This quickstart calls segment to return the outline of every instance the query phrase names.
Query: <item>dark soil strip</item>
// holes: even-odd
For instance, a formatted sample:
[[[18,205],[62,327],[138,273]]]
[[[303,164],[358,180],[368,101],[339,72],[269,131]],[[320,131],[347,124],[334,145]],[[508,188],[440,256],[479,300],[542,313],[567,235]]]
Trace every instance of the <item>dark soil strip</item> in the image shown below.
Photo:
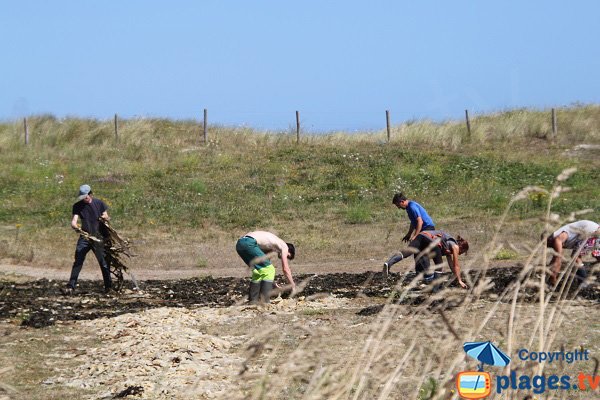
[[[103,296],[101,282],[91,281],[81,281],[74,295],[65,297],[61,292],[67,282],[42,280],[23,283],[0,282],[0,319],[14,321],[22,326],[39,328],[51,325],[59,321],[86,320],[137,312],[158,307],[193,307],[197,306],[226,307],[242,302],[246,296],[248,285],[248,279],[207,277],[190,279],[161,281],[151,280],[138,282],[142,292],[128,290],[109,297]],[[307,296],[324,293],[346,298],[365,297],[387,297],[409,284],[414,278],[414,274],[392,274],[385,280],[381,273],[370,273],[357,274],[344,273],[320,275],[296,275],[297,282],[307,281],[302,295]],[[492,279],[493,286],[482,296],[492,298],[498,295],[517,278],[521,268],[516,267],[491,269],[487,273],[487,277]],[[425,290],[415,290],[401,302],[408,305],[426,304],[431,295]],[[595,284],[579,291],[577,298],[600,301],[600,288]],[[462,298],[455,295],[443,300],[434,302],[428,305],[448,308],[460,304]],[[521,301],[537,301],[537,288],[530,287],[522,290]],[[362,315],[370,315],[378,313],[381,307],[368,307],[361,311]]]

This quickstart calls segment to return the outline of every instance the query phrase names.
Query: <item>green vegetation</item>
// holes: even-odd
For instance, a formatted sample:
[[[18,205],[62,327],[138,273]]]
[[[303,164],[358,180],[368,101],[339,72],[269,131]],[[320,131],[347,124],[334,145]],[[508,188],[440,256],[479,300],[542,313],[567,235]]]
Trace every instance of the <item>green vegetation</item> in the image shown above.
[[[306,316],[316,316],[325,315],[326,313],[327,312],[323,309],[310,308],[302,310],[302,314]]]
[[[208,260],[201,256],[200,255],[197,259],[196,263],[196,267],[199,268],[206,268],[208,265]]]
[[[436,393],[437,394],[439,386],[438,382],[432,378],[427,378],[420,389],[416,399],[421,400],[427,400],[435,398]]]
[[[107,201],[121,229],[173,235],[180,229],[200,230],[240,231],[261,227],[285,230],[289,223],[305,242],[314,241],[314,231],[330,225],[365,226],[389,226],[399,219],[390,202],[394,192],[403,191],[424,204],[436,220],[493,218],[501,214],[512,196],[525,186],[534,185],[549,190],[562,169],[575,166],[579,170],[565,183],[571,188],[553,204],[553,211],[564,215],[579,209],[594,209],[586,218],[600,219],[600,173],[597,149],[571,155],[565,151],[579,144],[600,144],[600,106],[583,106],[558,110],[559,137],[552,137],[549,112],[520,110],[473,118],[471,137],[462,122],[409,122],[393,128],[391,144],[385,143],[385,131],[352,135],[337,133],[302,136],[301,143],[296,144],[294,133],[257,131],[209,125],[209,143],[203,144],[200,124],[193,121],[142,119],[120,121],[118,141],[115,137],[112,121],[65,119],[43,116],[29,118],[30,143],[25,147],[21,121],[0,124],[0,227],[0,240],[11,242],[14,232],[11,228],[21,223],[21,236],[57,241],[56,231],[67,227],[78,186],[84,182],[91,184],[97,196]],[[545,209],[548,199],[539,193],[515,204],[515,218],[525,219],[539,216]]]
[[[511,249],[508,249],[503,247],[498,251],[494,257],[494,259],[499,260],[510,260],[518,258],[518,253]]]

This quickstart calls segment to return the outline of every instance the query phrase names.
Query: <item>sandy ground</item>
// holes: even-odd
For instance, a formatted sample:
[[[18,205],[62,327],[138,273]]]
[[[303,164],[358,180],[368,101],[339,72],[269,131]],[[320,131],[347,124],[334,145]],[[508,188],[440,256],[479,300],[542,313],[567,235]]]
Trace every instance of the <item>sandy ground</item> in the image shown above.
[[[323,298],[278,300],[266,308],[243,306],[225,307],[159,308],[107,318],[67,322],[42,329],[20,329],[11,324],[0,323],[0,362],[18,361],[18,368],[2,371],[4,384],[0,399],[112,399],[117,398],[170,399],[270,399],[331,398],[335,395],[351,399],[353,391],[343,394],[347,387],[361,388],[362,398],[401,399],[430,399],[432,387],[446,400],[458,400],[453,386],[455,373],[476,369],[476,362],[462,352],[463,341],[492,339],[506,351],[506,322],[511,310],[510,304],[500,304],[499,308],[492,302],[480,301],[467,307],[447,310],[444,316],[409,306],[387,306],[382,313],[364,316],[360,311],[386,302],[380,298],[361,298],[347,299],[327,296]],[[552,350],[585,348],[596,356],[600,353],[600,331],[597,302],[568,302],[561,311],[569,316],[569,322],[551,331],[557,335],[551,345]],[[534,348],[529,342],[538,311],[536,304],[519,304],[515,341],[517,348]],[[547,365],[546,372],[574,375],[580,372],[593,373],[594,360],[575,364]],[[513,365],[519,374],[535,375],[535,366],[514,358]],[[569,394],[569,399],[592,399],[595,393],[577,391]],[[509,391],[514,399],[524,399],[532,390]],[[477,324],[487,315],[494,316],[478,333]],[[503,370],[487,368],[495,375]],[[507,397],[492,395],[493,400]]]
[[[519,271],[502,267],[490,272],[490,280],[496,284],[487,295],[471,295],[453,286],[434,296],[423,290],[413,291],[402,281],[403,300],[392,304],[388,298],[393,285],[379,276],[372,279],[362,271],[379,271],[379,260],[363,260],[350,263],[293,264],[294,274],[316,273],[320,276],[311,280],[304,296],[291,299],[279,298],[266,308],[244,305],[247,271],[241,268],[151,269],[135,271],[138,280],[162,279],[140,292],[131,291],[115,297],[102,296],[99,267],[87,261],[82,274],[81,292],[71,297],[61,296],[59,288],[69,275],[69,269],[0,265],[0,274],[16,283],[2,286],[0,304],[15,311],[0,322],[0,366],[0,400],[26,399],[30,400],[142,398],[147,399],[315,399],[330,398],[431,399],[433,391],[440,394],[438,399],[458,400],[453,380],[457,372],[477,369],[477,363],[462,352],[463,342],[492,340],[513,357],[513,367],[520,375],[536,376],[538,365],[516,359],[519,348],[538,349],[540,305],[535,302],[537,279],[524,283],[522,290],[534,294],[512,303],[511,297],[498,297]],[[549,303],[543,312],[546,347],[549,351],[587,349],[595,358],[584,362],[547,365],[544,373],[574,376],[580,373],[592,374],[600,354],[600,290],[595,282],[583,298]],[[506,393],[519,400],[535,394],[530,390],[515,390],[489,398],[506,399]],[[568,399],[592,399],[597,393],[569,390]],[[24,325],[34,315],[53,320],[51,325]],[[220,273],[231,278],[218,278],[219,285],[207,278],[178,282],[183,278],[196,278]],[[412,270],[412,261],[406,261],[395,272]],[[502,369],[492,369],[493,374],[502,374]],[[515,262],[497,262],[505,267]],[[34,281],[42,277],[53,281]]]

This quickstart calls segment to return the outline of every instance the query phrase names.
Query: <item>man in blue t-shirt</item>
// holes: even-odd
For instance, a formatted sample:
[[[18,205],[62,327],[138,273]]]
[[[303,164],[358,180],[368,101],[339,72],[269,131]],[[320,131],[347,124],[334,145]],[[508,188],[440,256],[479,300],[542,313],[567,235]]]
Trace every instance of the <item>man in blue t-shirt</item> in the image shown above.
[[[406,211],[410,221],[410,227],[407,233],[402,240],[405,242],[411,242],[423,231],[435,230],[435,226],[433,221],[424,208],[417,202],[407,199],[403,193],[396,193],[393,198],[392,203],[397,207]]]
[[[92,249],[100,266],[104,282],[105,293],[108,293],[111,287],[111,283],[110,268],[104,253],[104,238],[107,232],[104,229],[104,225],[100,223],[100,219],[109,220],[106,204],[101,200],[92,197],[92,191],[90,185],[84,184],[79,189],[78,201],[73,205],[71,227],[75,230],[83,233],[79,238],[77,242],[75,254],[75,260],[73,264],[70,278],[66,289],[65,294],[71,294],[74,290],[87,253]],[[81,228],[77,225],[81,218]]]

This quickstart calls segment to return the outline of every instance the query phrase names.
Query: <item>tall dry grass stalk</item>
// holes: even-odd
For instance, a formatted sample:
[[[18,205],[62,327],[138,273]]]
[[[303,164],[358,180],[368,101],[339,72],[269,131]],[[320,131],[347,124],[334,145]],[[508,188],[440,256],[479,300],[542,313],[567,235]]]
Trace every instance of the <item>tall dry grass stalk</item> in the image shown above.
[[[546,283],[547,250],[544,240],[540,240],[531,251],[520,272],[492,303],[488,293],[494,282],[494,277],[489,275],[490,260],[498,249],[498,235],[512,206],[530,193],[543,190],[535,187],[527,187],[513,197],[500,220],[492,240],[462,269],[469,278],[470,289],[465,291],[446,285],[440,292],[430,294],[420,305],[406,306],[398,305],[414,294],[412,290],[423,276],[417,276],[406,286],[398,285],[381,310],[366,327],[364,339],[354,345],[348,353],[340,354],[337,362],[325,361],[323,352],[333,332],[297,325],[293,328],[305,332],[306,338],[298,343],[292,352],[278,362],[276,355],[290,331],[279,333],[272,329],[257,335],[249,347],[248,366],[256,361],[255,349],[274,345],[273,352],[259,365],[253,365],[256,373],[255,389],[248,398],[257,399],[301,398],[306,399],[458,399],[453,392],[454,378],[458,372],[475,366],[473,360],[468,360],[462,350],[462,343],[469,341],[502,339],[502,346],[511,356],[517,347],[550,351],[563,339],[560,329],[568,316],[568,309],[579,290],[571,290],[574,283],[574,256],[571,257],[556,287],[549,288]],[[557,179],[548,201],[544,219],[547,233],[568,221],[574,220],[576,213],[562,219],[551,214],[552,203],[565,189],[562,185],[575,170],[566,170]],[[513,356],[514,362],[503,370],[508,374],[512,370],[544,374],[545,363],[519,365]],[[528,301],[523,290],[537,288],[537,307]],[[493,394],[490,398],[523,398],[528,392],[499,395]],[[455,323],[461,315],[465,319],[459,324]],[[499,318],[507,323],[498,323]]]

